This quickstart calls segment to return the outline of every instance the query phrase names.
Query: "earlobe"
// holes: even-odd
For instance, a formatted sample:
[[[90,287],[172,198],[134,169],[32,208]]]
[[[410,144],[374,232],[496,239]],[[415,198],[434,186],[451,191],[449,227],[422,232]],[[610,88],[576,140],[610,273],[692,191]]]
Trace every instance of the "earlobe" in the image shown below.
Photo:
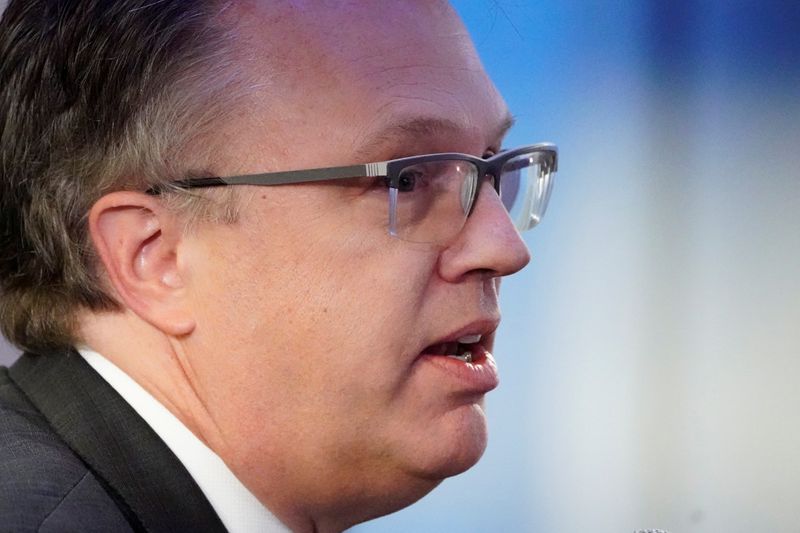
[[[175,214],[163,207],[156,198],[139,192],[119,191],[107,195],[98,200],[91,209],[89,217],[89,228],[92,240],[106,272],[109,281],[122,305],[156,328],[171,336],[183,336],[194,330],[194,322],[190,314],[178,256],[180,242],[183,235],[182,224]]]

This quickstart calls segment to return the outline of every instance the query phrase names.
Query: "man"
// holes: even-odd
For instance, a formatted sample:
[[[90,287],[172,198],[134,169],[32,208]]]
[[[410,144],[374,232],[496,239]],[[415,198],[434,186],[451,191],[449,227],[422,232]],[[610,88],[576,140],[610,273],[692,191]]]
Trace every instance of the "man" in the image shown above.
[[[463,26],[446,2],[425,0],[382,2],[163,0],[12,0],[2,18],[1,56],[0,323],[7,338],[28,352],[0,378],[0,530],[336,531],[407,506],[477,461],[487,445],[483,395],[498,384],[491,349],[498,322],[498,279],[524,267],[530,256],[517,230],[532,227],[544,212],[556,163],[555,148],[545,144],[501,153],[502,139],[511,122],[506,107],[483,70]]]

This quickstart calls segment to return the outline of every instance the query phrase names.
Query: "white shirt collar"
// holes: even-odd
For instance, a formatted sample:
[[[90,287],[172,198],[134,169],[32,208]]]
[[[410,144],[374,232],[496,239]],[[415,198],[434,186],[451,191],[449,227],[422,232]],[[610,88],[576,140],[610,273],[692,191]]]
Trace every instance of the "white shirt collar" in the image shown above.
[[[99,373],[133,408],[158,435],[178,458],[203,492],[226,528],[232,533],[285,533],[290,532],[234,475],[224,462],[200,440],[177,418],[134,380],[102,355],[84,346],[79,346],[78,351],[93,369]]]

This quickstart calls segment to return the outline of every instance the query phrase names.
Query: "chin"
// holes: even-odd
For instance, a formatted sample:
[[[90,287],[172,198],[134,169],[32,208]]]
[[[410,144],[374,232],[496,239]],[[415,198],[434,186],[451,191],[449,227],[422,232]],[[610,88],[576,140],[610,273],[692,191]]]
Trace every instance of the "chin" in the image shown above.
[[[476,403],[468,406],[463,406],[447,414],[435,431],[426,432],[424,445],[419,448],[416,460],[417,474],[427,479],[439,481],[462,473],[476,464],[483,454],[486,448],[488,437],[486,420],[482,407]]]

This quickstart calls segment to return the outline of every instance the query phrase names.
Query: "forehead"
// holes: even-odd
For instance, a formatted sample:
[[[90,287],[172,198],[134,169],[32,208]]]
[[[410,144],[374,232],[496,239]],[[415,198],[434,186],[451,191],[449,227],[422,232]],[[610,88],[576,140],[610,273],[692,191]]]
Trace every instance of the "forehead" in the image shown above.
[[[376,139],[394,137],[400,130],[392,126],[421,120],[444,121],[457,127],[465,142],[483,144],[507,122],[506,108],[480,63],[470,38],[458,17],[447,2],[426,0],[360,1],[264,1],[251,0],[235,5],[231,12],[239,46],[239,58],[257,90],[247,116],[282,138],[270,140],[270,147],[315,143],[322,152],[331,143],[331,129],[336,130],[336,144],[348,143],[353,154],[378,145]],[[442,134],[452,138],[454,132],[430,128],[431,136]],[[386,137],[387,128],[393,135]]]

